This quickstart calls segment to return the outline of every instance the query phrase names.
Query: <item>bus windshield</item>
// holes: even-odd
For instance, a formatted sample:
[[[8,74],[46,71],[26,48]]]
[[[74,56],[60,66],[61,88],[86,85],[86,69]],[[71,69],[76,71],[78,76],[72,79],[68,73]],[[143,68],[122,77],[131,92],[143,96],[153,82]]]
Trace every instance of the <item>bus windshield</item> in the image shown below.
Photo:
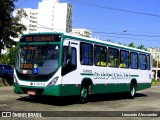
[[[26,44],[24,45],[20,45],[18,49],[17,59],[16,64],[16,69],[19,73],[24,74],[28,74],[45,75],[50,74],[56,71],[58,67],[59,54],[60,48],[58,44],[46,44],[30,45]]]

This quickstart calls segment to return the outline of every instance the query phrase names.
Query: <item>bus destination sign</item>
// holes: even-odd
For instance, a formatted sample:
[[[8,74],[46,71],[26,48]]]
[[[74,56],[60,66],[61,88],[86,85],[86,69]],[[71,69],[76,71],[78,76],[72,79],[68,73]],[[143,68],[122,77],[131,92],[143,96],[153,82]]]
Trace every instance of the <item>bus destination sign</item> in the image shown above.
[[[31,35],[33,36],[29,35],[31,36],[25,36],[21,37],[20,41],[23,42],[59,42],[61,40],[61,36],[59,35]]]

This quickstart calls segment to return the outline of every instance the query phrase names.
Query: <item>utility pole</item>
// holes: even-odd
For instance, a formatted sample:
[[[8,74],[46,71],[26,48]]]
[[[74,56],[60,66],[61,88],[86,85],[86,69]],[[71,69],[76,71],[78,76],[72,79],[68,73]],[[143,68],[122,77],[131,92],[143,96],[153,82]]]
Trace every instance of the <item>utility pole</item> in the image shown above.
[[[159,55],[157,57],[157,62],[156,71],[155,78],[157,81],[158,71],[158,67]]]

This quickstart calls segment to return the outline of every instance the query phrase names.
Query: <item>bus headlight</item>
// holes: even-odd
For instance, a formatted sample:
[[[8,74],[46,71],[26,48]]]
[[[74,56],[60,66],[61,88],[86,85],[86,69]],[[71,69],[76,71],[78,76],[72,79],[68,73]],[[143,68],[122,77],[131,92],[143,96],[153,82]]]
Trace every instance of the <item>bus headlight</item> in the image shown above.
[[[19,84],[17,79],[15,75],[14,76],[14,82],[15,84]]]
[[[59,77],[58,76],[56,77],[46,86],[51,87],[49,86],[55,85]]]

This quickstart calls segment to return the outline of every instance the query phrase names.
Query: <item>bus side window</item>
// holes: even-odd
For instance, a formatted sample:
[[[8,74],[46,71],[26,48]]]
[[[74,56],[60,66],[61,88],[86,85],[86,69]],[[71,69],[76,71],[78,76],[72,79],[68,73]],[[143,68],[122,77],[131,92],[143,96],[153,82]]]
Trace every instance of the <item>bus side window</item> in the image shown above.
[[[121,50],[120,53],[120,67],[123,68],[128,68],[129,66],[129,52],[127,51]]]
[[[68,48],[69,47],[65,46],[63,48],[63,64],[62,71],[62,75],[64,75],[70,72],[75,70],[77,67],[77,53],[76,48],[72,47],[71,48],[71,55],[68,55]]]
[[[111,67],[118,67],[119,65],[119,50],[114,48],[110,48],[109,46],[108,51],[108,66]]]
[[[139,68],[142,70],[146,70],[147,68],[147,66],[146,55],[140,54],[139,55]]]
[[[147,57],[147,69],[150,70],[151,68],[150,60],[150,56],[148,54]]]
[[[105,68],[107,60],[106,56],[107,52],[107,48],[103,46],[95,45],[94,48],[94,62],[96,66],[104,66]]]
[[[92,44],[85,43],[81,43],[80,46],[80,61],[81,65],[93,65],[93,48]]]
[[[138,54],[133,52],[131,52],[130,55],[130,63],[131,69],[138,69]]]

